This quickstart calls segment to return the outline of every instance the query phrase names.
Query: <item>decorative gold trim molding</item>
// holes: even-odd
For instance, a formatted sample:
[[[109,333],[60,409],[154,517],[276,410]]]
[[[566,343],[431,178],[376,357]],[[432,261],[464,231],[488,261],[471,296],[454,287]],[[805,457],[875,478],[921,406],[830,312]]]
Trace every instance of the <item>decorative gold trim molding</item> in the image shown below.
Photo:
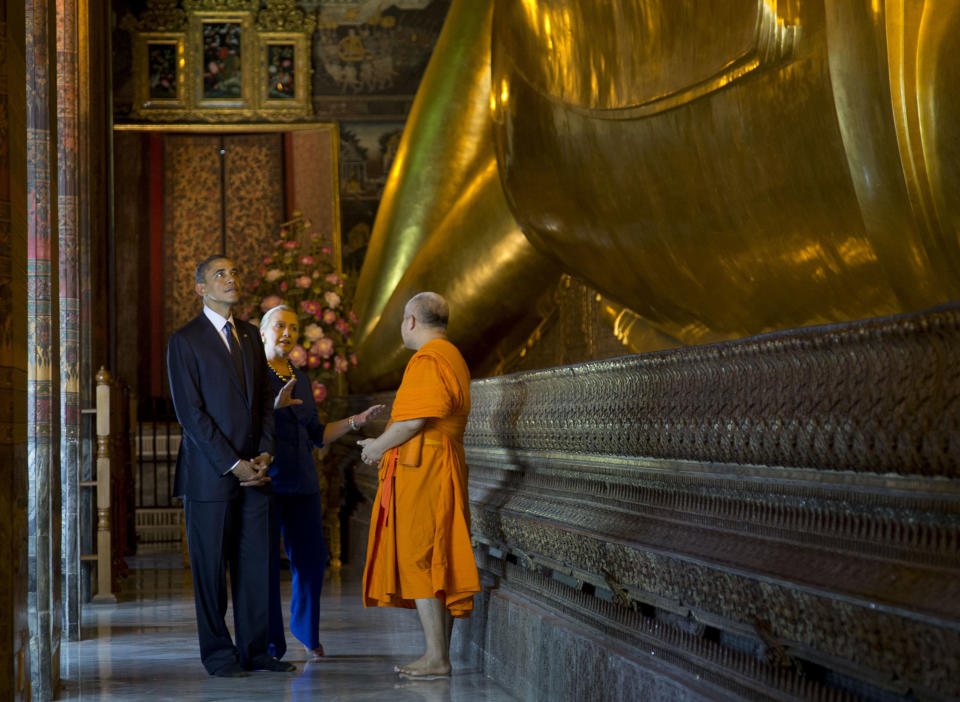
[[[333,129],[338,126],[333,122],[301,122],[285,124],[281,123],[259,123],[245,124],[231,123],[219,124],[188,122],[166,124],[144,123],[126,123],[113,125],[114,132],[144,132],[179,133],[266,133],[315,130],[320,129]],[[337,146],[339,146],[339,131],[337,131]]]
[[[313,13],[308,14],[296,7],[295,0],[267,0],[266,7],[258,13],[256,24],[258,30],[262,32],[290,32],[311,34],[314,30],[316,25],[316,18]]]
[[[135,26],[144,31],[163,31],[170,32],[181,31],[186,28],[187,14],[184,10],[179,8],[177,0],[147,0],[147,9],[141,16]]]

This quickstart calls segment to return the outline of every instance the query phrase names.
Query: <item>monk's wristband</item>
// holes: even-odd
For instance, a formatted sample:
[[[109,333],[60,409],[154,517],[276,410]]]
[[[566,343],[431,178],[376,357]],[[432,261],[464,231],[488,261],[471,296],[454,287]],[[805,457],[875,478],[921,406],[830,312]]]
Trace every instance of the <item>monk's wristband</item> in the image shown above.
[[[359,428],[355,422],[355,416],[350,416],[348,420],[348,423],[350,427],[353,431],[357,431]]]

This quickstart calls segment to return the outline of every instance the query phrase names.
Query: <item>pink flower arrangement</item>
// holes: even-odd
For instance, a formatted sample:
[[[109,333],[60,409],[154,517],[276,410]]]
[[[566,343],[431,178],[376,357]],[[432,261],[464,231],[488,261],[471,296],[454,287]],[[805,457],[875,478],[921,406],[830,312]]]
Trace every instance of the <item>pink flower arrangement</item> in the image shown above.
[[[303,367],[307,361],[307,352],[301,345],[297,344],[288,354],[288,359],[294,366]]]
[[[318,317],[322,314],[323,309],[321,304],[314,300],[303,300],[300,304],[301,310],[307,314]]]
[[[312,383],[312,388],[314,400],[319,404],[323,402],[326,397],[327,393],[327,389],[325,385],[317,380]]]
[[[305,338],[312,343],[322,339],[325,335],[322,328],[316,324],[309,324],[304,329],[302,333]]]
[[[324,337],[315,343],[312,348],[312,352],[325,359],[327,359],[333,354],[335,349],[333,341],[328,337]]]
[[[270,295],[263,298],[260,305],[261,310],[265,312],[273,307],[282,303],[282,298],[277,295]]]
[[[315,400],[320,404],[327,397],[329,388],[338,376],[357,364],[350,337],[358,321],[349,304],[352,288],[351,282],[336,270],[331,260],[332,253],[323,236],[307,234],[309,224],[299,217],[288,227],[281,228],[272,252],[264,253],[259,277],[249,285],[253,303],[241,309],[240,318],[249,320],[251,314],[260,314],[279,304],[288,304],[299,316],[300,338],[288,357],[294,366],[304,369],[311,380]]]

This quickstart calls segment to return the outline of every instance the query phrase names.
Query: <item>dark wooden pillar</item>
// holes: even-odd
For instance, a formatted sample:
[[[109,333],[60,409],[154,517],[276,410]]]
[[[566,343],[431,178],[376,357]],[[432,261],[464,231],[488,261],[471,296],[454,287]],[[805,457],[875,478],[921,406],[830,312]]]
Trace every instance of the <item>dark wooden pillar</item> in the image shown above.
[[[15,0],[1,0],[0,5],[0,172],[0,699],[20,702],[30,698],[30,666],[28,621],[27,536],[27,329],[26,322],[27,300],[27,199],[24,187],[26,166],[24,2]]]

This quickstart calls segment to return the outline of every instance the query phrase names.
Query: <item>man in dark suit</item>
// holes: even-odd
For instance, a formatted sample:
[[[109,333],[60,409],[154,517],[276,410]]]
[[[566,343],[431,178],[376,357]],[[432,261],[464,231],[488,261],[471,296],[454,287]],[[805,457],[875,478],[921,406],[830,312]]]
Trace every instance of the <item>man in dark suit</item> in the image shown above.
[[[232,319],[232,308],[240,299],[239,271],[230,259],[218,254],[197,264],[195,289],[205,302],[202,313],[170,336],[167,365],[174,406],[183,431],[177,459],[175,494],[183,497],[190,560],[193,577],[201,659],[209,674],[224,677],[246,677],[248,670],[291,671],[296,667],[268,655],[268,561],[270,550],[270,480],[266,474],[273,451],[273,405],[264,352],[258,330],[250,324]],[[230,571],[236,641],[235,647],[224,620],[227,601],[225,573]]]

